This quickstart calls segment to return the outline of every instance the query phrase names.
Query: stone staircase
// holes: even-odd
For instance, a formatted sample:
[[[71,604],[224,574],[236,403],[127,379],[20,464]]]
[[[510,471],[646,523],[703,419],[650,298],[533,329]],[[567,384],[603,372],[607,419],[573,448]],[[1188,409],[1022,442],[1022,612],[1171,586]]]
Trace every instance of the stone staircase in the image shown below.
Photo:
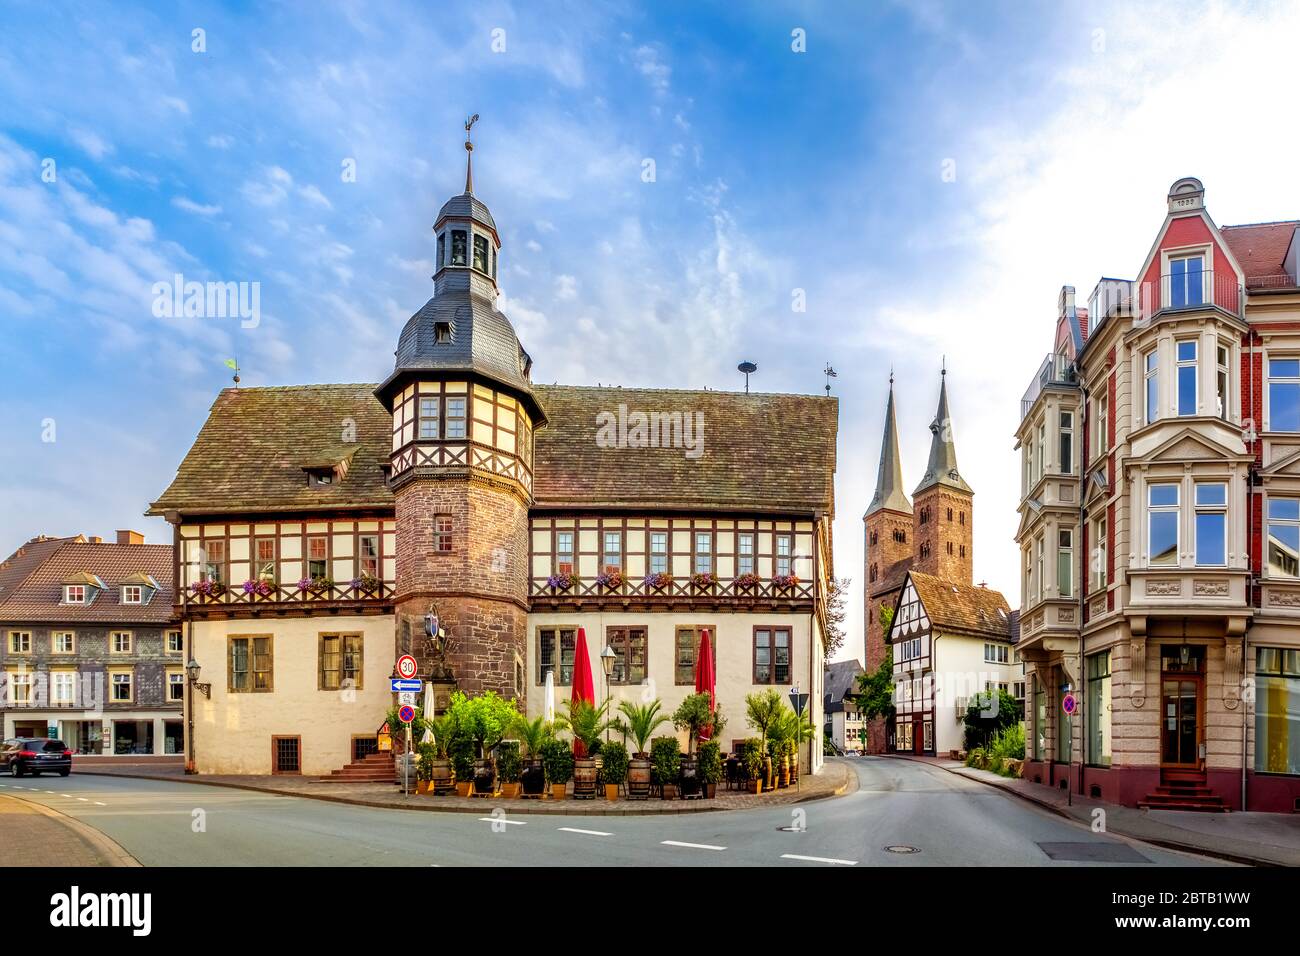
[[[1206,776],[1203,772],[1189,771],[1167,771],[1162,774],[1162,782],[1137,805],[1143,809],[1158,809],[1228,813],[1228,808],[1221,797],[1211,791],[1206,784]]]
[[[392,783],[395,778],[395,761],[392,751],[369,754],[361,760],[352,762],[340,769],[333,771],[330,775],[319,778],[322,782],[343,783]]]

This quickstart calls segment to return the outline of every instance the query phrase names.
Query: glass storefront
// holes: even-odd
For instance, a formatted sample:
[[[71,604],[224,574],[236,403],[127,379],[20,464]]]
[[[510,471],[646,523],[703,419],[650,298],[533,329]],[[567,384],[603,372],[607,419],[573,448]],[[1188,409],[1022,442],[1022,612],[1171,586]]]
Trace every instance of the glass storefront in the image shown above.
[[[1275,648],[1256,648],[1255,769],[1261,772],[1300,775],[1300,650]]]
[[[1087,657],[1087,702],[1085,710],[1087,729],[1087,760],[1089,764],[1108,767],[1111,763],[1111,693],[1110,650]]]

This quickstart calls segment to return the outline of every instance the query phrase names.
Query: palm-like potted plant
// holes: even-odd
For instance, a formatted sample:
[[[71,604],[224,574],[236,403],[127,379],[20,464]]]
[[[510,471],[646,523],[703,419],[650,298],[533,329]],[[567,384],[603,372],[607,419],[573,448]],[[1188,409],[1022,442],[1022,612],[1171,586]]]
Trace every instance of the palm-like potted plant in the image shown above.
[[[544,744],[555,739],[559,731],[567,728],[567,721],[561,716],[549,722],[541,715],[531,720],[520,714],[511,731],[519,740],[523,750],[525,759],[521,773],[522,794],[526,797],[540,797],[544,792],[546,779],[542,754]]]
[[[772,762],[767,753],[767,739],[774,722],[778,720],[786,705],[777,690],[770,688],[762,692],[747,694],[746,700],[747,723],[760,733],[760,753],[765,761],[763,776],[763,782],[766,789],[772,789]]]
[[[550,785],[552,798],[560,801],[565,798],[567,783],[573,777],[574,761],[570,743],[552,738],[541,745],[541,752],[546,778]]]
[[[638,704],[631,701],[621,701],[618,709],[625,719],[627,733],[635,743],[636,749],[630,762],[627,785],[628,797],[648,798],[651,783],[652,767],[648,751],[648,746],[656,730],[661,726],[670,722],[670,718],[661,712],[662,705],[659,699],[643,704]]]
[[[427,758],[430,785],[427,792],[431,795],[443,794],[453,789],[453,773],[450,758],[450,749],[456,730],[455,720],[448,713],[428,721],[427,727],[432,736],[432,754]],[[419,759],[425,759],[421,749]]]
[[[767,731],[767,752],[773,762],[773,785],[779,788],[788,787],[790,783],[789,758],[789,744],[795,731],[793,724],[798,719],[793,710],[785,707],[772,722]]]
[[[629,764],[629,756],[626,748],[622,743],[615,741],[604,742],[601,748],[601,755],[603,762],[601,776],[604,783],[606,799],[610,801],[617,800],[619,787],[626,782]]]
[[[600,768],[598,755],[605,732],[613,726],[609,716],[609,700],[597,707],[586,700],[564,702],[568,712],[568,725],[575,739],[583,745],[584,755],[575,758],[573,794],[575,798],[594,798],[596,794],[597,772]]]

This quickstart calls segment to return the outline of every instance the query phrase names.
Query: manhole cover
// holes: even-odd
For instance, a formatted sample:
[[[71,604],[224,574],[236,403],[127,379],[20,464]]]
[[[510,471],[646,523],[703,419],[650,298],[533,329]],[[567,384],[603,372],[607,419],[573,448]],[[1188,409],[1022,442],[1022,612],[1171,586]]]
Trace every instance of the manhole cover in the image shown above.
[[[887,852],[898,854],[915,854],[921,852],[917,847],[899,844],[897,845],[886,845],[883,849]]]
[[[778,832],[806,832],[806,827],[788,825],[784,826],[780,826],[776,828]]]

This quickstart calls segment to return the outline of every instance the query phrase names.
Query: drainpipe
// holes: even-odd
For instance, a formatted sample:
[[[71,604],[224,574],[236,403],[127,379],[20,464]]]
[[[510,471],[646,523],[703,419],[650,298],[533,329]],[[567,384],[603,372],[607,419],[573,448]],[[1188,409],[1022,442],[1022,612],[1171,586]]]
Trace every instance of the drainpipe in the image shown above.
[[[1084,648],[1085,584],[1087,580],[1087,550],[1080,546],[1080,578],[1077,586],[1079,634],[1079,662],[1081,690],[1080,701],[1084,696],[1082,692],[1086,689]],[[1079,471],[1080,480],[1079,503],[1079,538],[1081,545],[1086,539],[1086,511],[1084,503],[1087,490],[1084,468],[1081,463]],[[1087,704],[1079,711],[1085,715],[1080,731],[1080,770],[1079,791],[1082,797],[1086,793],[1084,779],[1086,770],[1086,712]],[[1089,390],[1080,382],[1081,402],[1081,437],[1088,435],[1088,404]]]
[[[1247,811],[1247,787],[1248,783],[1247,764],[1248,724],[1248,707],[1245,694],[1240,693],[1239,687],[1239,701],[1242,709],[1241,762],[1241,812]],[[1249,650],[1249,624],[1243,634],[1242,669],[1242,675],[1245,676],[1247,663],[1250,659]],[[1252,578],[1248,576],[1248,586]]]

